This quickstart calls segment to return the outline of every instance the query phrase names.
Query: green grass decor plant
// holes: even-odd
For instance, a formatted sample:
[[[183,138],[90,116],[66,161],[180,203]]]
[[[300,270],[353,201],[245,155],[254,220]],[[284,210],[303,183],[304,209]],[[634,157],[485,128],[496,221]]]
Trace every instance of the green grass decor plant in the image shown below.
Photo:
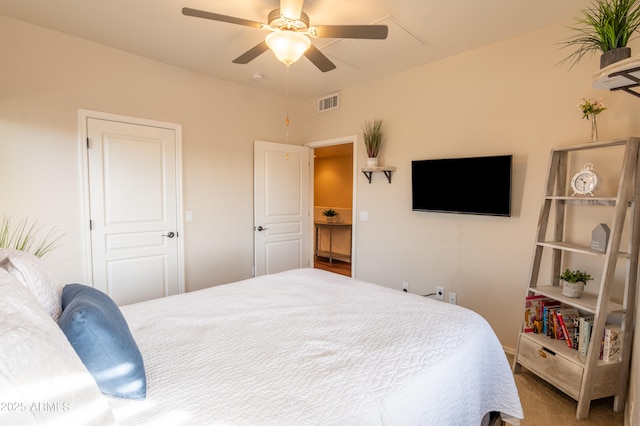
[[[4,216],[0,228],[0,248],[10,248],[22,251],[28,252],[40,258],[44,257],[57,248],[63,236],[58,231],[54,226],[42,236],[43,226],[38,227],[35,222],[28,224],[28,217],[20,221],[16,227],[12,229],[10,218]]]
[[[561,43],[568,48],[577,48],[574,52],[562,60],[560,63],[570,62],[572,67],[588,53],[606,52],[617,48],[626,47],[633,38],[640,25],[640,0],[594,0],[591,7],[582,11],[582,16],[576,19],[576,25],[569,28],[578,33]]]
[[[365,147],[369,158],[377,158],[380,150],[383,143],[383,139],[382,126],[383,120],[377,120],[370,121],[365,121],[363,125],[363,134]]]

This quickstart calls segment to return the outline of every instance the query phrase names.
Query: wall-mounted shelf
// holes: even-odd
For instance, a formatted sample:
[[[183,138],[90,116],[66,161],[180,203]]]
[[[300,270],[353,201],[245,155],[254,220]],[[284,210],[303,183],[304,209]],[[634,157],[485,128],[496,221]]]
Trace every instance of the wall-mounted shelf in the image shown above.
[[[640,93],[632,89],[640,87],[640,56],[636,56],[615,63],[603,68],[594,75],[593,88],[614,91],[621,90],[640,98]]]
[[[371,185],[372,175],[375,172],[383,172],[387,178],[388,182],[391,183],[391,178],[392,174],[396,169],[396,167],[364,167],[366,168],[362,168],[362,171],[364,175],[365,175],[369,182]]]

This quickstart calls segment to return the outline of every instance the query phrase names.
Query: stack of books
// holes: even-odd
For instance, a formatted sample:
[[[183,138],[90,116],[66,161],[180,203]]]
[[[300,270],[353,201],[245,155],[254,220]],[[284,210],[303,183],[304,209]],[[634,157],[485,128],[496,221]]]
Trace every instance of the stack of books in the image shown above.
[[[581,313],[578,309],[565,305],[558,301],[541,295],[534,295],[526,297],[525,306],[523,332],[528,333],[536,333],[545,335],[552,339],[564,340],[569,348],[579,351],[582,355],[586,355],[591,338],[593,323],[593,315]],[[601,340],[600,351],[600,359],[607,362],[617,362],[621,360],[621,329],[619,325],[613,324],[607,324]]]

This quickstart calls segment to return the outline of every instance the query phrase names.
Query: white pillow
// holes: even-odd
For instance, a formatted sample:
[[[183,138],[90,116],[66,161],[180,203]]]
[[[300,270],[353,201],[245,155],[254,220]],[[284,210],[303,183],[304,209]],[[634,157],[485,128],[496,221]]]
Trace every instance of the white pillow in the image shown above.
[[[5,269],[19,281],[26,286],[36,298],[41,305],[56,322],[61,314],[61,286],[58,280],[45,263],[39,258],[29,253],[23,251],[12,249],[0,249],[0,267]]]
[[[113,414],[93,378],[84,366],[61,330],[26,287],[5,270],[0,267],[0,356],[0,401],[4,404],[0,413],[0,424],[95,425],[115,425]]]

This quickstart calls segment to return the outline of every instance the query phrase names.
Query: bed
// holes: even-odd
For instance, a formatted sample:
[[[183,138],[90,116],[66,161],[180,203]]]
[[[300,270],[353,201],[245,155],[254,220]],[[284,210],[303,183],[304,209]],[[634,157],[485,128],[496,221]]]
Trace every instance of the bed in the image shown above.
[[[481,316],[467,309],[316,269],[300,269],[250,279],[119,308],[142,359],[146,396],[136,399],[103,396],[60,328],[67,307],[57,314],[46,309],[31,288],[0,267],[0,321],[5,332],[0,337],[0,424],[10,421],[22,424],[74,424],[74,419],[83,419],[77,424],[170,425],[479,425],[488,421],[490,413],[500,413],[505,422],[516,425],[523,416],[517,390],[504,351],[488,323]],[[71,374],[74,378],[74,389],[62,391]],[[43,346],[33,355],[32,342]],[[34,386],[40,379],[52,386]]]

